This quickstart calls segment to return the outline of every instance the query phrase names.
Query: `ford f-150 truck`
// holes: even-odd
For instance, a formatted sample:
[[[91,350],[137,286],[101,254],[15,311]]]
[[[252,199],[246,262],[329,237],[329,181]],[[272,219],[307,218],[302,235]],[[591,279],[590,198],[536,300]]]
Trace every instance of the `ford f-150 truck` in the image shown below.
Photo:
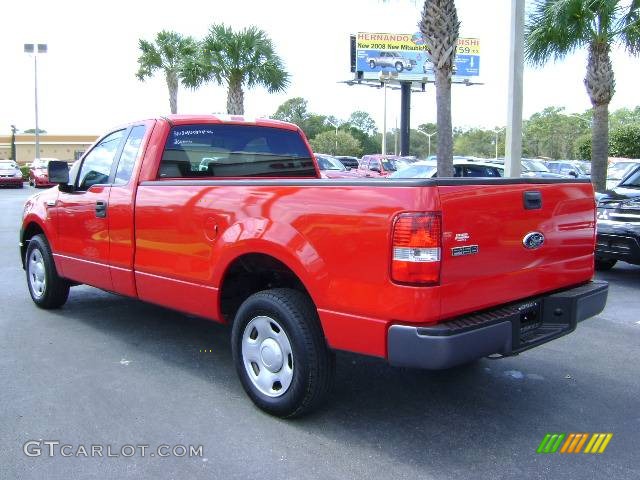
[[[31,298],[40,308],[59,308],[66,302],[71,285],[84,284],[232,325],[232,354],[243,388],[259,407],[276,416],[293,417],[314,409],[327,395],[332,384],[335,349],[380,357],[396,366],[443,369],[492,355],[514,355],[572,332],[579,322],[602,311],[607,297],[607,283],[594,281],[595,205],[591,183],[580,180],[524,179],[322,179],[310,147],[298,126],[271,120],[246,120],[241,117],[172,116],[133,123],[105,134],[70,170],[65,162],[49,162],[49,179],[59,185],[29,198],[25,205],[19,247]]]

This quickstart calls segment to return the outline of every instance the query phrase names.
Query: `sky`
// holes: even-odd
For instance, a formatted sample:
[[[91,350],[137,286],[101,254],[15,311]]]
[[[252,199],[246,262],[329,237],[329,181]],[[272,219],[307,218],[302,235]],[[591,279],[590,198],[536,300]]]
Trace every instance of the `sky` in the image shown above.
[[[48,53],[38,57],[39,125],[50,134],[99,134],[124,123],[169,113],[168,92],[161,72],[143,83],[136,79],[139,38],[151,40],[159,30],[168,29],[202,39],[211,24],[223,22],[237,29],[255,24],[269,34],[291,77],[291,85],[285,93],[269,94],[261,87],[245,92],[245,113],[249,116],[270,116],[286,99],[299,96],[307,99],[310,112],[347,119],[354,110],[368,111],[381,128],[383,119],[383,94],[381,90],[364,86],[349,86],[341,82],[352,78],[349,61],[349,35],[359,32],[414,33],[417,29],[422,2],[406,0],[325,0],[321,2],[304,0],[196,0],[182,1],[112,0],[108,2],[57,0],[32,0],[28,2],[5,2],[2,9],[3,24],[0,30],[0,134],[9,134],[11,123],[24,130],[35,126],[33,57],[23,52],[23,43],[48,43]],[[456,0],[462,37],[480,38],[481,44],[481,86],[454,85],[452,93],[453,126],[491,128],[506,125],[510,12],[510,0]],[[586,51],[577,51],[562,62],[548,64],[542,68],[525,67],[524,88],[524,118],[548,106],[562,106],[572,113],[583,112],[591,106],[583,84],[587,56]],[[629,56],[617,47],[612,54],[616,83],[616,94],[611,104],[611,110],[639,105],[640,59]],[[178,113],[221,113],[226,111],[226,90],[222,85],[208,84],[195,91],[181,87],[178,98]],[[436,120],[435,88],[431,83],[425,93],[412,94],[411,127]],[[387,123],[390,128],[400,121],[400,91],[389,91],[387,98]]]

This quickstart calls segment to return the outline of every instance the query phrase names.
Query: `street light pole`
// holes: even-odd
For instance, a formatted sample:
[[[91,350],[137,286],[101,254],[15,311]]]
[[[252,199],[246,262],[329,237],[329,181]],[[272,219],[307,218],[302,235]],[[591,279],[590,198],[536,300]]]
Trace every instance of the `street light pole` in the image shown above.
[[[34,82],[35,126],[35,158],[36,160],[40,158],[39,128],[38,107],[38,96],[37,65],[37,55],[47,53],[47,44],[24,44],[24,52],[33,54],[34,60]]]
[[[428,157],[432,156],[431,155],[431,138],[432,136],[437,134],[437,132],[429,133],[424,132],[420,130],[417,130],[418,132],[423,134],[428,137]]]

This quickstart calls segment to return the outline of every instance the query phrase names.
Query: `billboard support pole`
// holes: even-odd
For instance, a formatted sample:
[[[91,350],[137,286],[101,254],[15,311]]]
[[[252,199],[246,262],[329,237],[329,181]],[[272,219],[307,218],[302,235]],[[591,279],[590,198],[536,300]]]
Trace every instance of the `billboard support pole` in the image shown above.
[[[400,141],[400,153],[403,157],[409,155],[410,135],[410,116],[411,94],[411,82],[402,81],[401,84],[401,110]]]
[[[511,0],[511,38],[508,95],[508,109],[506,142],[505,177],[520,177],[521,173],[522,141],[523,88],[524,50],[525,0]]]

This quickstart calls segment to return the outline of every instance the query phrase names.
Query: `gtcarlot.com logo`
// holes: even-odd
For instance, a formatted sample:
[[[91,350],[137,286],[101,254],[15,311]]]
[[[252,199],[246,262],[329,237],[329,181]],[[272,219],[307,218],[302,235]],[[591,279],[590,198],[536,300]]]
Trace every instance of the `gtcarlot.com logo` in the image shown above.
[[[56,456],[69,457],[105,457],[114,458],[139,456],[144,457],[203,457],[203,446],[185,445],[172,445],[162,444],[152,448],[149,444],[127,444],[120,446],[97,444],[85,445],[81,444],[75,445],[64,443],[57,440],[29,440],[23,446],[23,451],[26,456],[33,457],[47,456],[52,457]]]

